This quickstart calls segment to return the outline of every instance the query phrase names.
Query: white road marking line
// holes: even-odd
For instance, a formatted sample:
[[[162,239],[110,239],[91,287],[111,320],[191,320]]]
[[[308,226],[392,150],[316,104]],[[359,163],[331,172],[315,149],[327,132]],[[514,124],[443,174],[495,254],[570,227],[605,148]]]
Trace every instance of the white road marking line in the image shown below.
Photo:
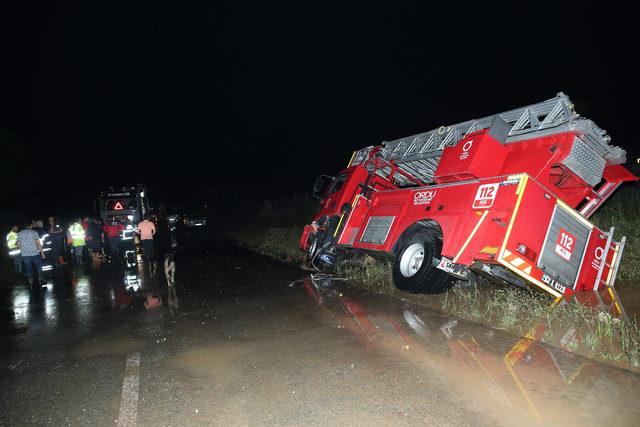
[[[128,354],[123,382],[119,416],[117,422],[118,425],[135,425],[137,421],[137,417],[139,392],[140,352],[136,352]]]

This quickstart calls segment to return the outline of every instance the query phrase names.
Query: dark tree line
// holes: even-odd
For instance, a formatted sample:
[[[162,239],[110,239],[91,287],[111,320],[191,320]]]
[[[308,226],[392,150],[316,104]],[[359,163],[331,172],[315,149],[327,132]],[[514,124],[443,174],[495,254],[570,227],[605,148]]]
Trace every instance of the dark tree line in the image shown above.
[[[16,141],[12,133],[5,130],[0,130],[0,224],[3,228],[8,226],[6,222],[12,222],[22,219],[26,219],[40,212],[42,208],[41,198],[38,191],[38,180],[37,171],[25,146]]]

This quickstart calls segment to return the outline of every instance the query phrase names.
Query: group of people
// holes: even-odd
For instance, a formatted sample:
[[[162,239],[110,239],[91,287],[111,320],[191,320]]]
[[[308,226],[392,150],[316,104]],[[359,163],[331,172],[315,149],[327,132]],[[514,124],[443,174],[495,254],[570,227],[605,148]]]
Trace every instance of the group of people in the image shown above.
[[[49,217],[46,229],[41,220],[34,220],[24,224],[22,228],[14,225],[6,236],[6,242],[9,255],[13,260],[16,273],[25,275],[31,285],[36,274],[39,283],[43,284],[43,260],[49,260],[53,268],[59,268],[67,264],[68,260],[73,259],[77,265],[82,265],[89,260],[92,266],[96,267],[109,257],[113,265],[120,265],[122,261],[121,250],[125,230],[130,232],[132,240],[134,232],[138,234],[143,252],[143,259],[148,260],[153,259],[154,249],[154,237],[156,233],[156,226],[146,215],[144,219],[135,228],[131,225],[127,227],[111,217],[105,224],[101,219],[88,217],[76,219],[66,227],[62,226],[54,217]]]

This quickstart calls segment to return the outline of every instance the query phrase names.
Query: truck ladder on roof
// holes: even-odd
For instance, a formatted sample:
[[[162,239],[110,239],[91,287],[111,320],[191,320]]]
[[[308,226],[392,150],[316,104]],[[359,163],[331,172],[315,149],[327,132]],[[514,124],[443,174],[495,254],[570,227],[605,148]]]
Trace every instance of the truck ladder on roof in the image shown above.
[[[621,184],[621,182],[606,182],[600,189],[596,190],[592,190],[585,198],[586,203],[584,205],[580,210],[580,214],[586,218],[589,218],[609,197]]]
[[[566,131],[576,131],[584,142],[610,164],[620,164],[626,161],[626,151],[609,144],[610,138],[605,131],[590,120],[581,117],[573,110],[573,105],[568,97],[561,92],[556,97],[545,101],[494,115],[449,126],[444,126],[431,131],[383,143],[382,157],[388,161],[393,161],[400,169],[425,182],[431,182],[444,148],[455,145],[468,134],[474,132],[489,128],[496,117],[500,117],[510,127],[506,143],[512,143],[521,140]],[[406,178],[397,174],[393,177],[403,184],[409,183]]]

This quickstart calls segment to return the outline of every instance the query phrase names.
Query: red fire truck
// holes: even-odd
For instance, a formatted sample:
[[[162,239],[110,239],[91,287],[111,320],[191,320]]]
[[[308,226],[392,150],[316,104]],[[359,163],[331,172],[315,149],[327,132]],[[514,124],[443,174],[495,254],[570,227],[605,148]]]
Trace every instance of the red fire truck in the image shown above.
[[[454,279],[475,280],[480,275],[511,285],[531,285],[558,297],[582,291],[613,288],[626,237],[614,240],[614,228],[602,231],[587,220],[623,182],[638,179],[625,168],[626,151],[610,144],[610,137],[592,121],[580,116],[567,96],[560,92],[555,98],[495,115],[440,128],[356,151],[348,165],[333,179],[319,178],[314,188],[321,198],[321,207],[302,233],[300,245],[314,265],[334,262],[336,256],[348,250],[387,254],[393,261],[393,281],[399,289],[411,292],[436,293],[447,289]]]
[[[123,187],[119,190],[115,190],[111,188],[107,191],[102,192],[97,200],[98,209],[102,220],[106,223],[114,224],[115,223],[120,224],[123,228],[121,236],[120,248],[126,267],[131,268],[137,265],[137,256],[140,252],[140,248],[135,234],[137,225],[151,209],[147,190],[144,185],[140,184],[132,187]]]

